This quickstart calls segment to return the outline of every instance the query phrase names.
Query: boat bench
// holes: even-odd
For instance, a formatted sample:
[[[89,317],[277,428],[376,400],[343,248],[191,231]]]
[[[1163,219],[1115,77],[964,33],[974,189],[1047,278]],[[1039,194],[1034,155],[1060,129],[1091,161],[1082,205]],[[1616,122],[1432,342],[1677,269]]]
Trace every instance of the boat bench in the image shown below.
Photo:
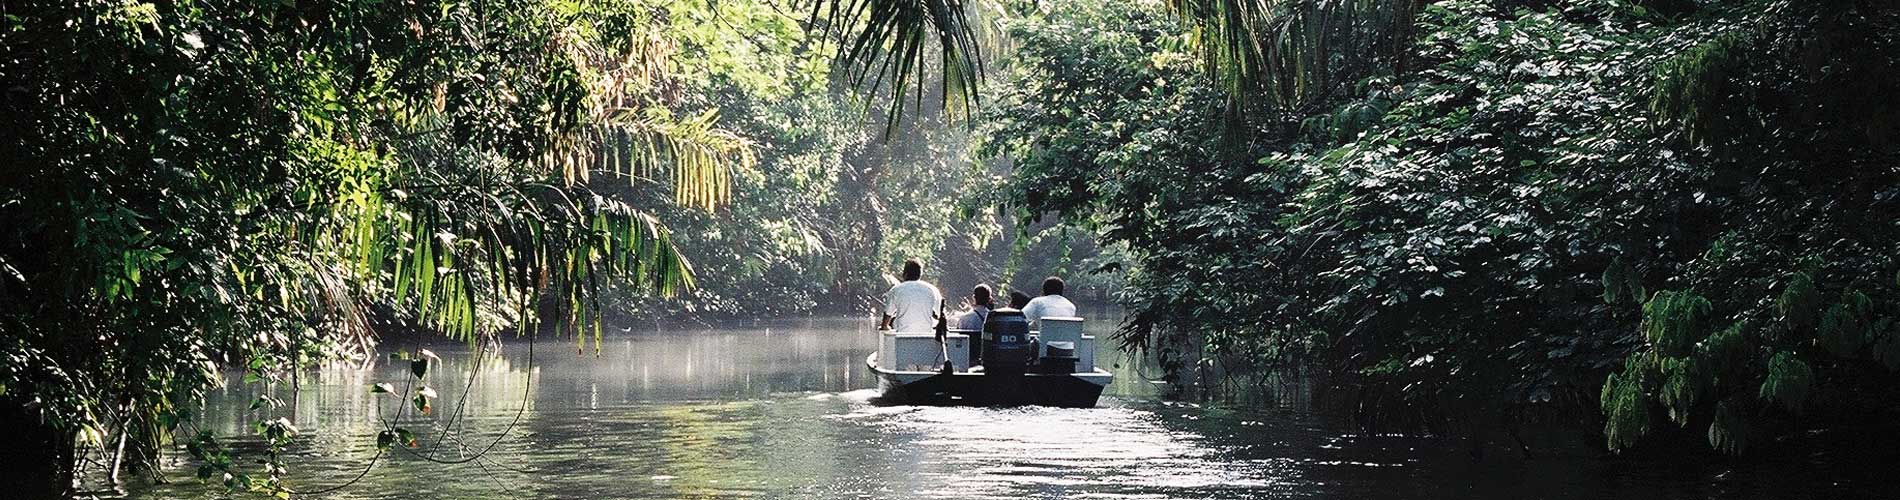
[[[1052,342],[1072,342],[1075,347],[1075,355],[1078,359],[1076,372],[1089,372],[1094,370],[1096,347],[1096,337],[1082,334],[1084,319],[1079,317],[1045,317],[1040,320],[1040,329],[1034,333],[1041,347],[1038,356],[1046,356],[1048,345]]]
[[[946,335],[945,346],[940,348],[934,332],[887,332],[881,332],[880,345],[878,355],[878,365],[884,369],[898,371],[925,371],[932,372],[940,370],[946,347],[951,361],[957,371],[967,371],[969,367],[969,336],[953,332]]]

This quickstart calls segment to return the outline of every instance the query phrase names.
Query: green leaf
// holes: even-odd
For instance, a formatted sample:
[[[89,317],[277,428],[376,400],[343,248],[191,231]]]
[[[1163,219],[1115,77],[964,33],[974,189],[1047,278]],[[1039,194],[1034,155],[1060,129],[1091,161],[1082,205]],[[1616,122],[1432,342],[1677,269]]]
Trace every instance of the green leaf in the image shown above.
[[[377,446],[380,449],[388,449],[397,439],[396,434],[391,431],[385,430],[378,433]]]
[[[1833,354],[1847,358],[1860,358],[1862,348],[1877,337],[1868,315],[1872,300],[1866,295],[1857,291],[1850,291],[1842,296],[1841,301],[1828,308],[1826,312],[1822,314],[1817,334],[1817,342]]]
[[[1703,327],[1714,306],[1708,300],[1691,292],[1681,291],[1663,291],[1658,293],[1644,305],[1644,318],[1642,326],[1646,338],[1660,354],[1670,357],[1679,357],[1687,355],[1693,346],[1709,334]]]
[[[1724,373],[1733,368],[1746,362],[1744,339],[1746,328],[1746,322],[1737,322],[1707,338],[1696,346],[1696,356],[1710,374]]]
[[[395,392],[393,385],[389,383],[378,383],[373,385],[370,392],[374,394],[389,393]]]
[[[1606,381],[1601,404],[1604,408],[1606,417],[1604,433],[1607,447],[1613,452],[1620,452],[1634,445],[1647,435],[1651,427],[1648,403],[1642,392],[1641,377],[1631,372],[1627,366],[1622,377],[1613,375]]]
[[[1727,401],[1717,404],[1714,416],[1706,436],[1711,447],[1721,452],[1732,455],[1740,455],[1747,445],[1746,432],[1748,423],[1735,411]]]
[[[1875,354],[1882,364],[1890,370],[1900,371],[1900,322],[1893,318],[1884,318],[1878,322],[1873,330],[1880,336],[1875,348]]]
[[[424,377],[428,371],[430,362],[430,359],[421,358],[411,360],[411,372],[415,377],[419,379]]]
[[[1781,352],[1776,354],[1770,363],[1767,376],[1758,393],[1760,398],[1766,402],[1777,403],[1793,413],[1801,413],[1805,400],[1812,387],[1814,375],[1808,364],[1789,352]]]
[[[415,434],[405,428],[396,428],[397,441],[407,448],[414,448],[418,446],[418,442]]]
[[[265,437],[275,440],[284,440],[295,436],[301,431],[287,418],[281,417],[267,423]]]
[[[1605,289],[1603,296],[1605,303],[1616,304],[1623,300],[1636,301],[1642,300],[1645,292],[1640,277],[1626,262],[1622,257],[1618,255],[1602,275],[1602,282]]]
[[[1658,395],[1660,401],[1668,411],[1668,417],[1680,426],[1687,426],[1691,414],[1704,388],[1711,381],[1694,357],[1674,359],[1667,358],[1659,360],[1658,365],[1663,377],[1663,383]]]
[[[1815,318],[1820,308],[1820,295],[1814,284],[1811,276],[1805,272],[1796,272],[1777,299],[1776,305],[1778,311],[1791,330],[1799,331],[1813,326]]]

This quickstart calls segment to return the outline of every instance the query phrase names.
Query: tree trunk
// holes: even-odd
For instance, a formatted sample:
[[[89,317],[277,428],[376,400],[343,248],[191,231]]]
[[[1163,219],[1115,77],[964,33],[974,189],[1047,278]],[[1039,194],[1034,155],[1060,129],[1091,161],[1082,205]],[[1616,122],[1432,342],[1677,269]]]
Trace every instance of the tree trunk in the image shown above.
[[[7,471],[0,475],[0,489],[7,498],[30,499],[44,499],[63,498],[72,487],[74,475],[74,433],[55,428],[41,417],[38,411],[30,409],[23,403],[9,398],[0,398],[0,470]]]

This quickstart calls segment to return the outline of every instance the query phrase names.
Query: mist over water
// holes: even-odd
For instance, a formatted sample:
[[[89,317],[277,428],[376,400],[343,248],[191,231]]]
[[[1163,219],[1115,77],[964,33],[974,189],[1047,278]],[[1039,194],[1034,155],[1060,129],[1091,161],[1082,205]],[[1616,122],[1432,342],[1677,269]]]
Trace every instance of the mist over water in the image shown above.
[[[1106,352],[1101,363],[1119,377],[1096,409],[881,406],[863,362],[877,344],[866,319],[800,319],[729,328],[696,328],[624,333],[578,355],[571,340],[535,343],[508,341],[498,352],[455,344],[426,345],[442,359],[424,381],[442,395],[430,416],[408,411],[389,423],[416,431],[421,443],[415,452],[444,464],[405,453],[380,457],[364,479],[326,498],[1441,498],[1753,498],[1892,497],[1896,490],[1881,464],[1857,464],[1829,457],[1810,457],[1787,463],[1736,465],[1607,460],[1587,454],[1531,460],[1471,457],[1459,441],[1435,436],[1364,436],[1296,406],[1196,404],[1163,400],[1131,361]],[[303,433],[291,462],[291,487],[310,491],[349,482],[376,456],[375,435],[404,401],[368,392],[371,383],[412,381],[406,364],[383,361],[372,368],[332,367],[305,377],[302,391],[276,390]],[[259,416],[248,407],[262,387],[243,383],[234,383],[210,399],[201,424],[257,454],[249,427]],[[166,459],[170,484],[134,484],[131,498],[221,498],[224,491],[193,478],[194,465],[180,452]],[[1113,322],[1095,321],[1088,328],[1105,337]],[[424,346],[384,345],[390,351]]]

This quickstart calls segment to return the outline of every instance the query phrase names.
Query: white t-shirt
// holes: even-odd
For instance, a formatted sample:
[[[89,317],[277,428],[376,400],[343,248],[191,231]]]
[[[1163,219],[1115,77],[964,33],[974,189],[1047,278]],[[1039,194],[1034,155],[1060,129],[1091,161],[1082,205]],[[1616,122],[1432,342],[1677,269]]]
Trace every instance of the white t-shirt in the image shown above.
[[[1031,300],[1022,310],[1032,329],[1039,328],[1039,319],[1046,317],[1074,317],[1077,313],[1076,305],[1061,295],[1045,295]]]
[[[932,285],[921,281],[906,281],[893,286],[887,293],[885,299],[885,314],[893,318],[892,327],[894,332],[934,332],[935,320],[932,315],[937,311],[942,298],[938,289]]]

